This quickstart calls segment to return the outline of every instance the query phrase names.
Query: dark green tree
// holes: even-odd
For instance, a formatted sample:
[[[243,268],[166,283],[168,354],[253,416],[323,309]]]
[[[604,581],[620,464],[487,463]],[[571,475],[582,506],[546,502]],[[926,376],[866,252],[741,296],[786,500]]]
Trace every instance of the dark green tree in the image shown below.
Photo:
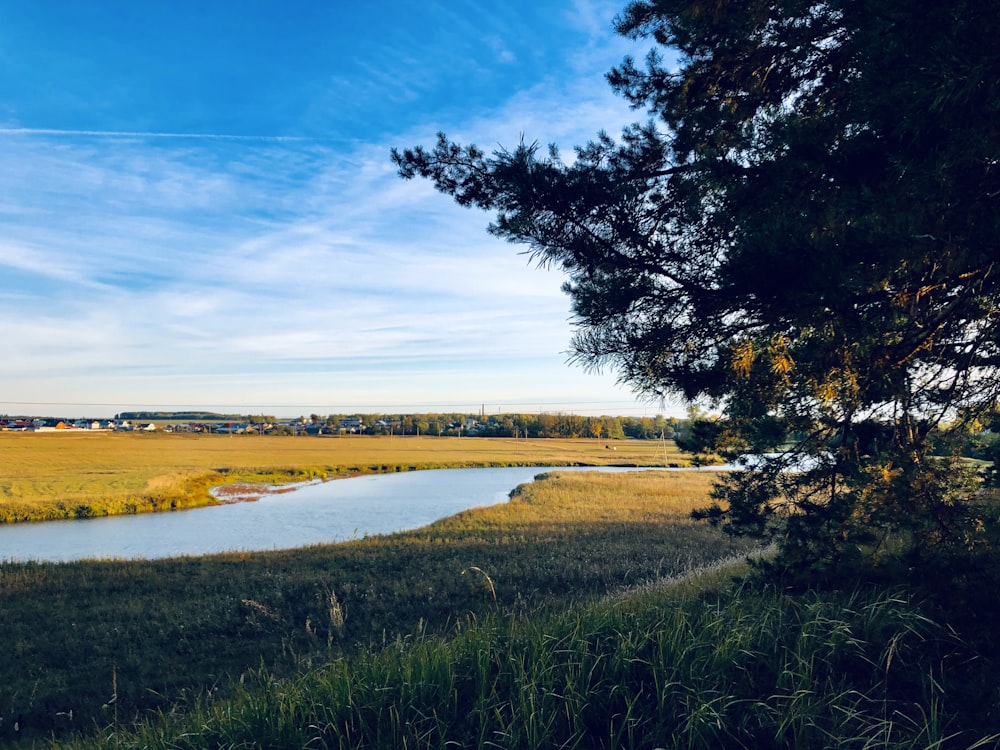
[[[779,540],[783,567],[842,565],[848,558],[879,553],[888,542],[914,556],[969,539],[965,511],[971,490],[947,460],[930,458],[928,435],[941,420],[974,419],[992,408],[1000,394],[1000,209],[1000,4],[968,0],[921,4],[906,0],[638,0],[615,20],[618,33],[655,44],[642,66],[629,57],[607,75],[610,85],[650,119],[626,128],[617,141],[603,132],[564,162],[556,148],[526,143],[490,154],[440,138],[434,147],[392,152],[402,178],[425,177],[461,204],[495,211],[491,234],[529,247],[536,261],[565,270],[575,318],[574,357],[585,366],[614,368],[622,381],[653,397],[677,394],[713,403],[723,415],[707,448],[732,455],[768,453],[749,470],[722,481],[710,516],[737,533],[758,533]]]

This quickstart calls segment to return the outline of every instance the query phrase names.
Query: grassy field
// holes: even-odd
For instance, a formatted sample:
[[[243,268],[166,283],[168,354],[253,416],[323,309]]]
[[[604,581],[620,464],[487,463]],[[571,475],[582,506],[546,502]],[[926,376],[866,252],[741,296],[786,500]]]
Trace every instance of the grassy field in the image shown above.
[[[431,437],[271,437],[171,434],[97,433],[79,432],[65,433],[0,433],[0,522],[59,519],[142,512],[210,504],[214,501],[207,491],[212,485],[242,480],[274,482],[354,473],[466,466],[511,465],[601,465],[614,464],[642,466],[687,463],[671,442],[538,439],[534,440]]]
[[[922,590],[868,585],[837,591],[797,593],[731,584],[747,567],[728,560],[748,552],[687,517],[690,508],[704,502],[711,474],[645,473],[554,475],[517,493],[508,505],[472,510],[409,533],[294,551],[159,561],[0,565],[0,640],[0,743],[16,747],[91,748],[616,748],[951,748],[1000,747],[1000,684],[996,679],[996,560],[952,600],[927,601]]]
[[[5,747],[126,748],[701,748],[733,747],[944,748],[1000,747],[1000,644],[994,632],[1000,598],[1000,562],[991,547],[955,567],[906,575],[907,585],[846,581],[843,591],[795,592],[732,584],[752,546],[690,519],[690,510],[705,503],[713,476],[710,472],[552,473],[514,493],[508,504],[471,510],[411,532],[294,550],[153,561],[88,561],[66,564],[0,562],[0,745]],[[441,441],[431,462],[410,459],[421,447],[383,438],[332,446],[336,439],[211,438],[199,448],[185,436],[108,436],[121,451],[90,454],[111,472],[86,490],[98,498],[102,481],[147,483],[158,477],[206,476],[204,481],[437,466],[504,463],[504,441]],[[538,451],[532,463],[552,463],[663,462],[662,445],[628,442],[611,452],[595,441],[541,441],[507,448]],[[51,486],[74,486],[73,470],[98,443],[75,447],[58,435],[43,444],[46,451],[66,451]],[[25,451],[20,466],[33,465],[37,483],[46,473]],[[168,452],[189,462],[171,468]]]
[[[711,474],[638,472],[615,475],[584,472],[553,476],[516,494],[511,503],[469,511],[413,532],[289,551],[141,562],[0,563],[0,675],[0,741],[85,729],[117,719],[123,725],[142,712],[169,707],[193,695],[221,695],[231,693],[230,680],[264,664],[273,674],[288,676],[343,655],[376,650],[417,633],[450,633],[472,618],[502,613],[520,620],[682,572],[750,549],[689,518],[690,509],[705,502]]]

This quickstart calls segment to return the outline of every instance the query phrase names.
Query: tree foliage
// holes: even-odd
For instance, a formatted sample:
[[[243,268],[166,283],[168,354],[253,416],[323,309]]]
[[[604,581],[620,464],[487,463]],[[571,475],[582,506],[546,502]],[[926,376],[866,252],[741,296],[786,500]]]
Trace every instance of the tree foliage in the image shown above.
[[[731,454],[769,453],[750,471],[733,474],[717,490],[718,505],[707,514],[734,531],[768,534],[781,540],[785,565],[838,565],[848,556],[883,550],[888,539],[916,555],[944,542],[967,543],[970,489],[947,460],[929,458],[929,433],[944,420],[956,425],[988,412],[1000,396],[1000,210],[1000,5],[970,0],[925,4],[902,0],[636,0],[615,21],[618,33],[655,44],[643,65],[628,57],[607,75],[611,86],[650,118],[625,129],[617,141],[603,132],[568,159],[522,140],[516,148],[489,153],[450,142],[443,133],[434,147],[392,152],[403,178],[426,177],[460,204],[495,211],[491,234],[529,247],[536,261],[565,270],[575,318],[574,357],[588,367],[613,367],[623,382],[652,397],[673,394],[714,402],[723,415],[706,448]]]

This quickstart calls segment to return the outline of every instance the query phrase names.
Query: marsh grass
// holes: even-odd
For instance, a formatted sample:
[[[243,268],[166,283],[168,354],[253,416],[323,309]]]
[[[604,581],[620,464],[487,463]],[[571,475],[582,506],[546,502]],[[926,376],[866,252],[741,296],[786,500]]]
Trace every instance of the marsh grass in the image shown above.
[[[207,490],[213,485],[229,482],[246,481],[277,483],[330,478],[359,473],[470,466],[541,465],[619,465],[662,466],[665,460],[686,465],[686,461],[671,443],[667,453],[658,441],[616,441],[616,451],[607,451],[605,441],[548,439],[532,440],[419,437],[263,437],[180,434],[80,433],[0,433],[0,454],[4,459],[0,477],[0,522],[35,521],[176,509],[216,503]]]
[[[844,592],[796,594],[732,582],[746,573],[746,547],[734,547],[715,530],[689,521],[688,510],[704,502],[712,475],[641,472],[625,474],[556,474],[518,491],[506,505],[471,510],[414,532],[294,551],[159,561],[0,565],[1,651],[0,742],[76,748],[731,748],[1000,748],[1000,696],[993,629],[955,630],[952,623],[987,622],[1000,587],[995,575],[967,579],[966,596],[930,607],[902,589],[859,585]],[[106,706],[113,673],[116,702]]]
[[[412,532],[289,551],[150,561],[90,561],[66,564],[0,563],[0,670],[0,743],[14,739],[12,720],[21,715],[21,734],[82,730],[110,719],[101,706],[107,702],[111,665],[117,665],[117,711],[124,724],[150,710],[167,710],[179,697],[228,687],[229,679],[262,664],[279,675],[388,643],[421,629],[426,633],[449,633],[467,619],[498,612],[525,618],[664,577],[747,550],[711,528],[689,521],[686,512],[706,499],[712,475],[650,472],[607,474],[586,472],[552,476],[519,492],[510,503],[472,510]],[[474,567],[484,572],[461,575]]]
[[[964,707],[949,700],[948,681],[963,676],[948,660],[969,658],[968,648],[923,614],[905,595],[871,590],[827,597],[705,588],[696,596],[607,600],[529,619],[494,614],[468,623],[450,638],[418,631],[379,650],[336,661],[285,679],[263,668],[247,674],[227,699],[201,695],[129,732],[107,732],[66,746],[81,748],[450,748],[802,748],[924,748],[996,746],[996,737]]]

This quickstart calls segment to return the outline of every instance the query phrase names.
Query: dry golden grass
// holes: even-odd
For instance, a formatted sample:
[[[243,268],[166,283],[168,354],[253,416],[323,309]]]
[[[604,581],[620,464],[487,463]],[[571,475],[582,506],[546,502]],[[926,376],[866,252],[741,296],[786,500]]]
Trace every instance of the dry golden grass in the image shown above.
[[[4,456],[0,478],[0,522],[139,512],[212,503],[207,491],[211,485],[233,480],[279,481],[310,477],[326,477],[355,472],[393,471],[454,466],[499,465],[660,465],[686,462],[673,446],[655,441],[622,441],[541,439],[417,437],[280,437],[72,432],[68,433],[0,433],[0,455]]]
[[[533,491],[513,506],[525,504],[566,520],[580,520],[593,523],[674,520],[678,517],[687,518],[695,508],[704,506],[708,501],[708,494],[717,475],[714,471],[680,472],[637,472],[620,475],[605,473],[561,473],[550,480],[533,485]]]
[[[499,526],[550,524],[563,526],[575,524],[593,525],[647,523],[657,525],[689,522],[691,511],[709,504],[709,492],[717,475],[711,471],[657,472],[604,473],[600,472],[556,472],[544,481],[521,486],[515,493],[511,502],[467,512],[481,525],[493,518]],[[461,522],[464,514],[437,522],[438,527]]]

